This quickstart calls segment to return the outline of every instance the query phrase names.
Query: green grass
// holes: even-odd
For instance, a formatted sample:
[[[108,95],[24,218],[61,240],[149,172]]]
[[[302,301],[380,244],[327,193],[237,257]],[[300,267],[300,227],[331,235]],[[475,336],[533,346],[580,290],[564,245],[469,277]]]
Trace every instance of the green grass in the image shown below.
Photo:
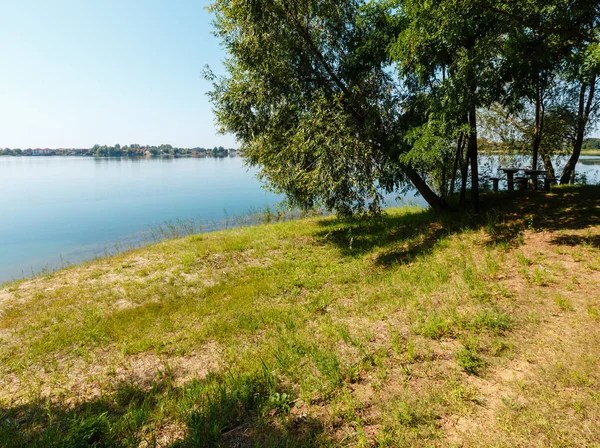
[[[540,439],[539,445],[594,445],[600,436],[587,422],[600,418],[600,363],[593,345],[600,340],[597,265],[599,261],[598,187],[555,189],[552,194],[484,196],[485,213],[435,216],[429,211],[413,208],[390,210],[382,219],[355,223],[322,217],[240,228],[171,240],[0,288],[0,446],[361,446],[517,445]],[[559,375],[559,365],[569,365],[569,374]]]
[[[600,149],[584,148],[581,150],[581,154],[583,155],[592,156],[596,156],[600,155]]]

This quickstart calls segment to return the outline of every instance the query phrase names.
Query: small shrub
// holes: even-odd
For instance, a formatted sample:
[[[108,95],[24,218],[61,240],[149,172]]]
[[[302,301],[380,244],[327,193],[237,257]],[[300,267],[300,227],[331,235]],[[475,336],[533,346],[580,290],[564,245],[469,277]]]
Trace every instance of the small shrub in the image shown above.
[[[482,368],[485,367],[485,362],[477,356],[473,349],[467,347],[463,347],[458,351],[456,355],[459,366],[468,373],[477,375]]]
[[[285,415],[285,414],[289,413],[291,405],[291,401],[290,397],[287,393],[283,393],[275,392],[269,396],[268,402],[267,404],[270,409],[276,411],[281,414]]]

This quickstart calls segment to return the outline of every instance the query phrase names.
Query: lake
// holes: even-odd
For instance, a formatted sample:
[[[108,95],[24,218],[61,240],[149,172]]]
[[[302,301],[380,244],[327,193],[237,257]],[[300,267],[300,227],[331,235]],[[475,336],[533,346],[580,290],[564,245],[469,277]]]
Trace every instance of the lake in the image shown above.
[[[126,245],[140,243],[151,228],[169,221],[193,219],[208,228],[217,226],[220,220],[278,204],[282,198],[263,189],[252,171],[248,171],[240,158],[147,158],[29,157],[0,157],[0,185],[2,192],[0,199],[0,281],[28,276],[43,269],[53,269],[66,263],[75,263],[104,253],[105,249],[114,250],[116,242]]]
[[[117,243],[125,247],[143,242],[152,228],[170,221],[193,219],[207,230],[222,227],[224,220],[258,211],[281,202],[283,198],[265,190],[255,176],[255,171],[246,169],[240,157],[218,158],[147,158],[37,157],[0,157],[0,282],[25,277],[46,269],[51,270],[69,263],[76,263],[114,250]],[[583,157],[579,169],[593,177],[600,173],[600,157]],[[409,193],[408,199],[423,204],[422,200]],[[488,157],[488,162],[497,163],[497,159]],[[390,197],[390,205],[397,205]]]

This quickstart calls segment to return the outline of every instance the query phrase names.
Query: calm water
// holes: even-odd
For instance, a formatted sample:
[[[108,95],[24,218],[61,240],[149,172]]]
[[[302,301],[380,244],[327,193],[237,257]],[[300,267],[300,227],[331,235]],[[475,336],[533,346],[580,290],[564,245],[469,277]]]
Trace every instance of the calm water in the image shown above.
[[[53,269],[65,263],[75,263],[104,253],[106,249],[113,250],[117,242],[126,245],[141,242],[152,226],[157,226],[169,221],[192,219],[202,222],[205,228],[213,227],[227,218],[246,214],[278,204],[283,198],[266,191],[255,177],[254,172],[244,167],[242,158],[206,159],[183,158],[121,159],[70,157],[0,157],[0,282],[30,275],[43,269]],[[584,157],[578,171],[587,173],[591,181],[597,180],[600,169],[600,157]],[[487,158],[488,167],[503,163],[496,158]],[[414,195],[409,194],[407,199],[414,201]]]
[[[0,157],[0,281],[27,276],[44,268],[54,268],[66,261],[74,263],[104,253],[105,249],[114,249],[116,243],[130,244],[142,241],[144,232],[155,226],[179,219],[195,219],[207,224],[276,204],[281,201],[280,197],[265,191],[251,172],[244,167],[240,158],[206,159],[183,158],[125,159],[70,157]]]

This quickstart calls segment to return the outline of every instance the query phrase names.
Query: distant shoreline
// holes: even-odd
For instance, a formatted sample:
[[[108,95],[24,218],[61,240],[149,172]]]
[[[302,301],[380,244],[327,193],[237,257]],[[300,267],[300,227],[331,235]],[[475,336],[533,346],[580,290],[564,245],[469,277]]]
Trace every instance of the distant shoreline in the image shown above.
[[[93,154],[80,152],[76,153],[69,153],[58,151],[51,151],[53,152],[41,153],[2,154],[0,154],[0,157],[85,157],[92,157],[100,159],[109,158],[113,158],[148,159],[160,157],[167,158],[213,158],[220,159],[228,157],[237,157],[243,154],[239,151],[231,151],[212,153],[214,152],[200,152],[178,153],[171,154],[169,153],[161,153],[155,154],[147,152],[148,153],[127,153],[104,155],[106,154]]]
[[[241,157],[242,153],[237,152],[217,155],[209,154],[169,154],[147,155],[129,155],[127,154],[119,155],[101,156],[85,154],[22,154],[18,155],[4,154],[0,154],[0,157],[9,157],[20,158],[24,157],[29,158],[54,158],[77,157],[84,157],[101,159],[106,158],[133,158],[137,159],[146,158],[150,159],[151,158],[228,158]]]
[[[484,154],[493,155],[529,155],[527,154],[515,153],[515,152],[503,150],[486,150],[481,152]],[[580,156],[600,156],[600,149],[582,149]],[[571,154],[556,154],[559,155],[569,157]]]
[[[243,156],[242,152],[238,150],[227,150],[224,152],[219,152],[215,153],[211,151],[195,151],[183,153],[140,153],[128,153],[105,155],[100,155],[87,152],[62,152],[65,150],[53,150],[43,153],[28,153],[24,152],[17,154],[0,153],[0,157],[74,157],[118,158],[148,158],[161,157],[184,158],[221,158]],[[581,149],[581,156],[600,156],[600,149]],[[501,150],[492,150],[483,152],[494,155],[513,154],[513,152]]]
[[[29,148],[25,149],[15,148],[14,149],[8,148],[0,149],[0,156],[10,156],[14,157],[29,156],[41,156],[45,157],[54,156],[63,157],[68,156],[91,157],[154,157],[158,156],[169,157],[215,157],[220,158],[237,155],[240,151],[234,148],[225,148],[221,146],[212,148],[195,147],[193,148],[182,148],[176,147],[166,144],[158,146],[153,146],[134,144],[122,146],[117,144],[113,146],[101,145],[95,145],[90,148]]]

